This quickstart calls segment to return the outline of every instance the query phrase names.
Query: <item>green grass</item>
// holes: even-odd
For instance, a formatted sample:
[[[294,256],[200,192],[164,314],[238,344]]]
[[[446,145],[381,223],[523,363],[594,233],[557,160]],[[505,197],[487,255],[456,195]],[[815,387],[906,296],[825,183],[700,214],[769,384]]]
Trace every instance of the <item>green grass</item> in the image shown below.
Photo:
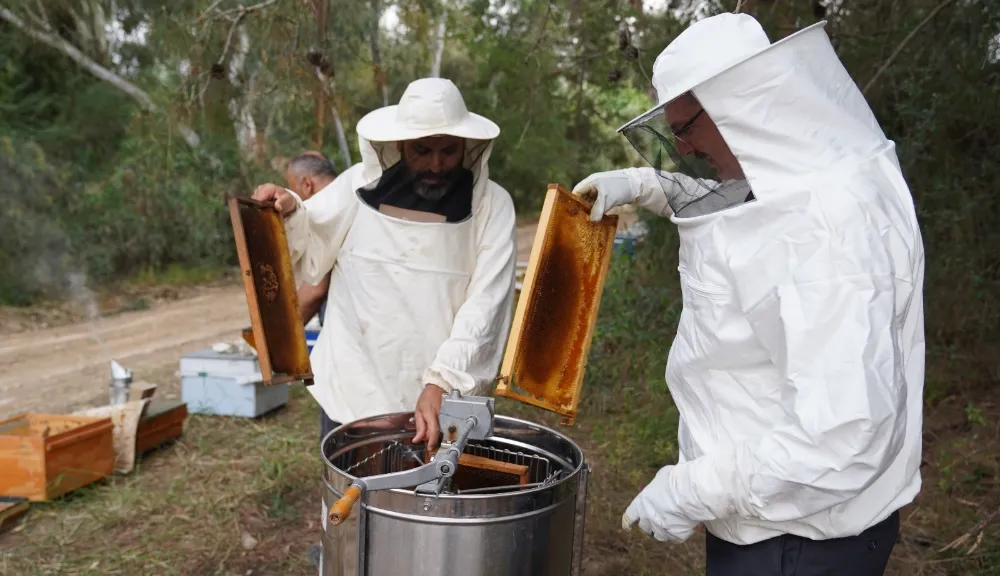
[[[216,267],[206,267],[171,264],[160,270],[147,267],[143,269],[132,278],[128,280],[129,284],[138,287],[143,287],[164,285],[177,286],[189,286],[209,283],[219,280],[229,270]]]

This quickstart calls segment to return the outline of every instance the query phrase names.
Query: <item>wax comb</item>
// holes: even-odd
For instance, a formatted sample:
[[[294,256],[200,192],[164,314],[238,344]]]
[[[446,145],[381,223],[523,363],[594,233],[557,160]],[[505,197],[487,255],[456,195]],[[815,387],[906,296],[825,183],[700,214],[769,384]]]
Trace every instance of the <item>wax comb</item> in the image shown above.
[[[596,223],[589,220],[590,205],[557,184],[549,184],[531,252],[495,392],[500,395],[560,414],[564,425],[572,425],[575,421],[586,365],[614,243],[619,217],[609,214]]]

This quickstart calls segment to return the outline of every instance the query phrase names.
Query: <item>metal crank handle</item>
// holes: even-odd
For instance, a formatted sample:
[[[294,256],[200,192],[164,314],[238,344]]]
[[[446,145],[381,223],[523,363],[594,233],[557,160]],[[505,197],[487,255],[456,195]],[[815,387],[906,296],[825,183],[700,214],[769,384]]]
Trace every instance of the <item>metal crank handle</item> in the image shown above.
[[[365,491],[377,491],[416,486],[445,477],[449,477],[453,475],[457,466],[457,456],[452,459],[432,462],[410,470],[355,479],[351,486],[346,490],[344,495],[336,501],[329,512],[328,519],[334,526],[339,525],[347,519],[354,505]]]
[[[329,522],[336,526],[342,524],[349,516],[354,505],[360,497],[363,491],[363,487],[353,483],[345,492],[345,494],[334,503],[329,513]]]

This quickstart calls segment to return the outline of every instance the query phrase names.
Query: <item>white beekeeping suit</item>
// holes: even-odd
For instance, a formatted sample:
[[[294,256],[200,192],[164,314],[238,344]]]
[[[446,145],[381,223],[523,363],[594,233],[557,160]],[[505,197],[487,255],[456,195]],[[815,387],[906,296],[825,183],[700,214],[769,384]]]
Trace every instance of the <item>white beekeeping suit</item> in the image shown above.
[[[575,187],[578,194],[596,195],[594,218],[615,206],[632,202],[670,219],[678,226],[683,310],[664,374],[680,415],[678,464],[664,467],[635,500],[622,519],[626,527],[636,522],[662,540],[685,540],[699,523],[724,542],[747,545],[788,533],[816,541],[858,535],[912,501],[919,490],[924,362],[923,292],[924,254],[913,202],[891,142],[884,135],[862,95],[838,59],[820,22],[771,45],[758,23],[747,15],[724,14],[694,23],[662,52],[653,70],[659,105],[620,129],[652,166],[592,175]],[[744,177],[712,177],[677,152],[676,125],[661,131],[665,106],[686,95],[694,96],[737,160]]]
[[[385,413],[412,411],[425,384],[434,384],[446,391],[456,389],[466,394],[486,391],[495,378],[510,325],[514,292],[515,241],[515,213],[510,195],[488,177],[488,160],[499,129],[492,121],[468,112],[457,88],[447,79],[421,79],[410,84],[398,105],[375,110],[360,121],[357,128],[363,161],[344,172],[332,184],[303,203],[285,222],[290,252],[298,274],[305,282],[318,282],[332,269],[328,302],[321,332],[310,356],[316,381],[309,389],[330,419],[342,423]],[[471,216],[459,222],[417,222],[379,211],[361,200],[361,191],[374,185],[386,169],[401,160],[396,142],[448,134],[465,139],[464,167],[473,173]]]

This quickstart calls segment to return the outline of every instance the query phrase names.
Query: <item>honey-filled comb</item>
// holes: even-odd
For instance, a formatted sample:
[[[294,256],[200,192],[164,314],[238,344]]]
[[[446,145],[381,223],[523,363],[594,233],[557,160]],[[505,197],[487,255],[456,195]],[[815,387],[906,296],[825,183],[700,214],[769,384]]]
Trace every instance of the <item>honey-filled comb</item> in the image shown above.
[[[496,389],[496,395],[507,397],[560,414],[564,425],[574,424],[581,392],[584,374],[602,294],[612,254],[618,216],[606,215],[600,222],[591,222],[589,216],[591,206],[556,184],[549,184],[515,313]]]

